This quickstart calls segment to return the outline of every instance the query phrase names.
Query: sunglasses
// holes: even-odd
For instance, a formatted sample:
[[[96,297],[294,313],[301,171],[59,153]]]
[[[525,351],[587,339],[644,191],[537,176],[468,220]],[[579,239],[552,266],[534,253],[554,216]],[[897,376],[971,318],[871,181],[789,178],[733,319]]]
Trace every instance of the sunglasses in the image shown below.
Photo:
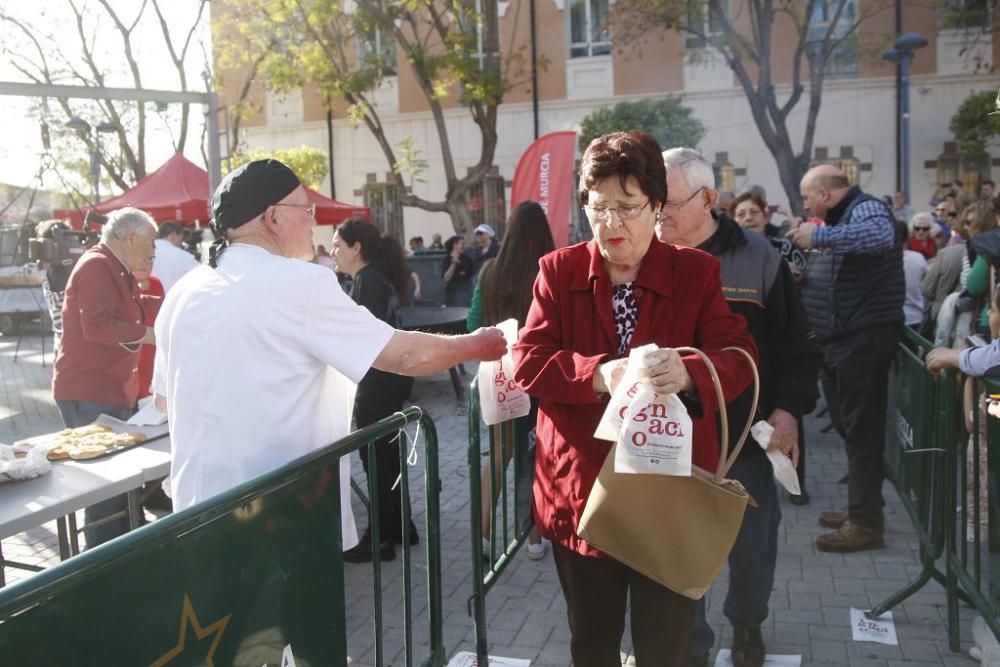
[[[931,227],[917,226],[913,227],[914,231],[930,231]]]

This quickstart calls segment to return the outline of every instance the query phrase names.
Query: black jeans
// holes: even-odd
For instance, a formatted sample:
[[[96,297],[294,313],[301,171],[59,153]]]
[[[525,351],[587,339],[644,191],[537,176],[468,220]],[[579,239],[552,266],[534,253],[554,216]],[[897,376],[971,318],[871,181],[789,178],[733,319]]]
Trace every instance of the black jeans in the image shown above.
[[[408,539],[410,528],[402,526],[402,504],[401,483],[392,489],[401,471],[399,457],[400,443],[394,434],[376,441],[377,455],[379,519],[380,541]],[[356,425],[358,429],[372,424],[401,410],[404,402],[408,399],[412,388],[413,378],[380,372],[372,369],[359,386],[355,412]],[[368,447],[363,447],[359,452],[365,474],[369,473]],[[409,496],[404,500],[409,505]]]
[[[884,530],[882,483],[885,476],[883,458],[886,424],[888,372],[895,354],[900,332],[899,325],[880,325],[823,345],[824,360],[822,383],[833,425],[845,442],[848,461],[848,513],[852,522],[865,529],[880,532]]]
[[[85,523],[89,524],[120,512],[125,512],[125,515],[96,527],[84,527],[87,549],[91,548],[128,532],[130,528],[127,513],[128,505],[127,496],[123,494],[95,504],[85,509]],[[66,428],[75,428],[93,423],[102,413],[126,421],[133,412],[122,407],[82,401],[56,400]]]
[[[571,634],[571,654],[575,667],[605,667],[621,664],[619,651],[624,629],[627,601],[630,605],[631,634],[637,667],[688,667],[690,660],[690,638],[695,606],[695,601],[675,593],[613,559],[582,556],[553,542],[553,556],[567,606],[567,612]]]

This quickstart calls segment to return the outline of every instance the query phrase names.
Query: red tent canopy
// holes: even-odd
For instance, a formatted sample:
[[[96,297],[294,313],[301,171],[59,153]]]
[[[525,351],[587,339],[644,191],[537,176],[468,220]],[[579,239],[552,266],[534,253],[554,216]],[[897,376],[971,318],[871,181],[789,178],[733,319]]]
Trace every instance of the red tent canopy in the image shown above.
[[[102,202],[90,208],[104,214],[123,207],[132,206],[150,213],[157,222],[172,220],[193,226],[198,220],[206,227],[209,219],[208,206],[208,173],[190,161],[181,154],[177,153],[158,169],[144,178],[131,189],[119,196]],[[74,227],[81,226],[86,211],[68,209],[55,211],[55,217],[69,218]]]
[[[316,221],[318,225],[337,225],[348,219],[357,218],[371,222],[371,210],[366,207],[349,205],[325,196],[307,187],[303,186],[310,202],[316,204]]]
[[[92,209],[104,214],[123,207],[132,206],[150,213],[157,222],[174,221],[193,226],[200,220],[202,227],[207,227],[209,222],[208,203],[209,192],[207,172],[190,161],[180,153],[177,153],[158,169],[141,180],[136,186],[119,196],[100,203]],[[370,220],[371,214],[370,209],[346,204],[324,196],[305,187],[310,202],[315,203],[317,225],[336,225],[347,219],[355,217]],[[71,209],[55,210],[55,216],[59,218],[69,218],[73,227],[81,227],[86,211]]]

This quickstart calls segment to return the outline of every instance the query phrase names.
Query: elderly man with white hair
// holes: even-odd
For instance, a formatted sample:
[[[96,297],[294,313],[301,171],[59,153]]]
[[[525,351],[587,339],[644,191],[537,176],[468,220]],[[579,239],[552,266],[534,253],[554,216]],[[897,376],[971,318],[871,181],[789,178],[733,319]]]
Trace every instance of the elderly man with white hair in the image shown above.
[[[154,221],[146,212],[133,208],[123,208],[112,213],[103,227],[101,241],[83,254],[74,267],[67,284],[62,312],[63,330],[62,340],[54,364],[53,393],[66,427],[77,427],[91,423],[102,413],[125,420],[135,409],[139,386],[137,369],[140,346],[145,343],[153,344],[153,329],[144,324],[147,314],[155,314],[160,304],[160,298],[141,296],[132,272],[152,260],[157,229]],[[84,530],[88,548],[128,531],[127,518]],[[86,523],[91,523],[125,508],[127,504],[123,495],[87,508]]]

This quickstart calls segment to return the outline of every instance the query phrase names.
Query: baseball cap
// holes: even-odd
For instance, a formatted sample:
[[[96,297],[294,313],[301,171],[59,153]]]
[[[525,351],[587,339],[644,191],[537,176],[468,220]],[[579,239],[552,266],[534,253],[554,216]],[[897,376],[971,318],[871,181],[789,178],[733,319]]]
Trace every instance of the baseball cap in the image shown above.
[[[487,224],[479,224],[474,230],[475,234],[483,233],[488,235],[491,237],[495,237],[495,232],[491,226]]]

